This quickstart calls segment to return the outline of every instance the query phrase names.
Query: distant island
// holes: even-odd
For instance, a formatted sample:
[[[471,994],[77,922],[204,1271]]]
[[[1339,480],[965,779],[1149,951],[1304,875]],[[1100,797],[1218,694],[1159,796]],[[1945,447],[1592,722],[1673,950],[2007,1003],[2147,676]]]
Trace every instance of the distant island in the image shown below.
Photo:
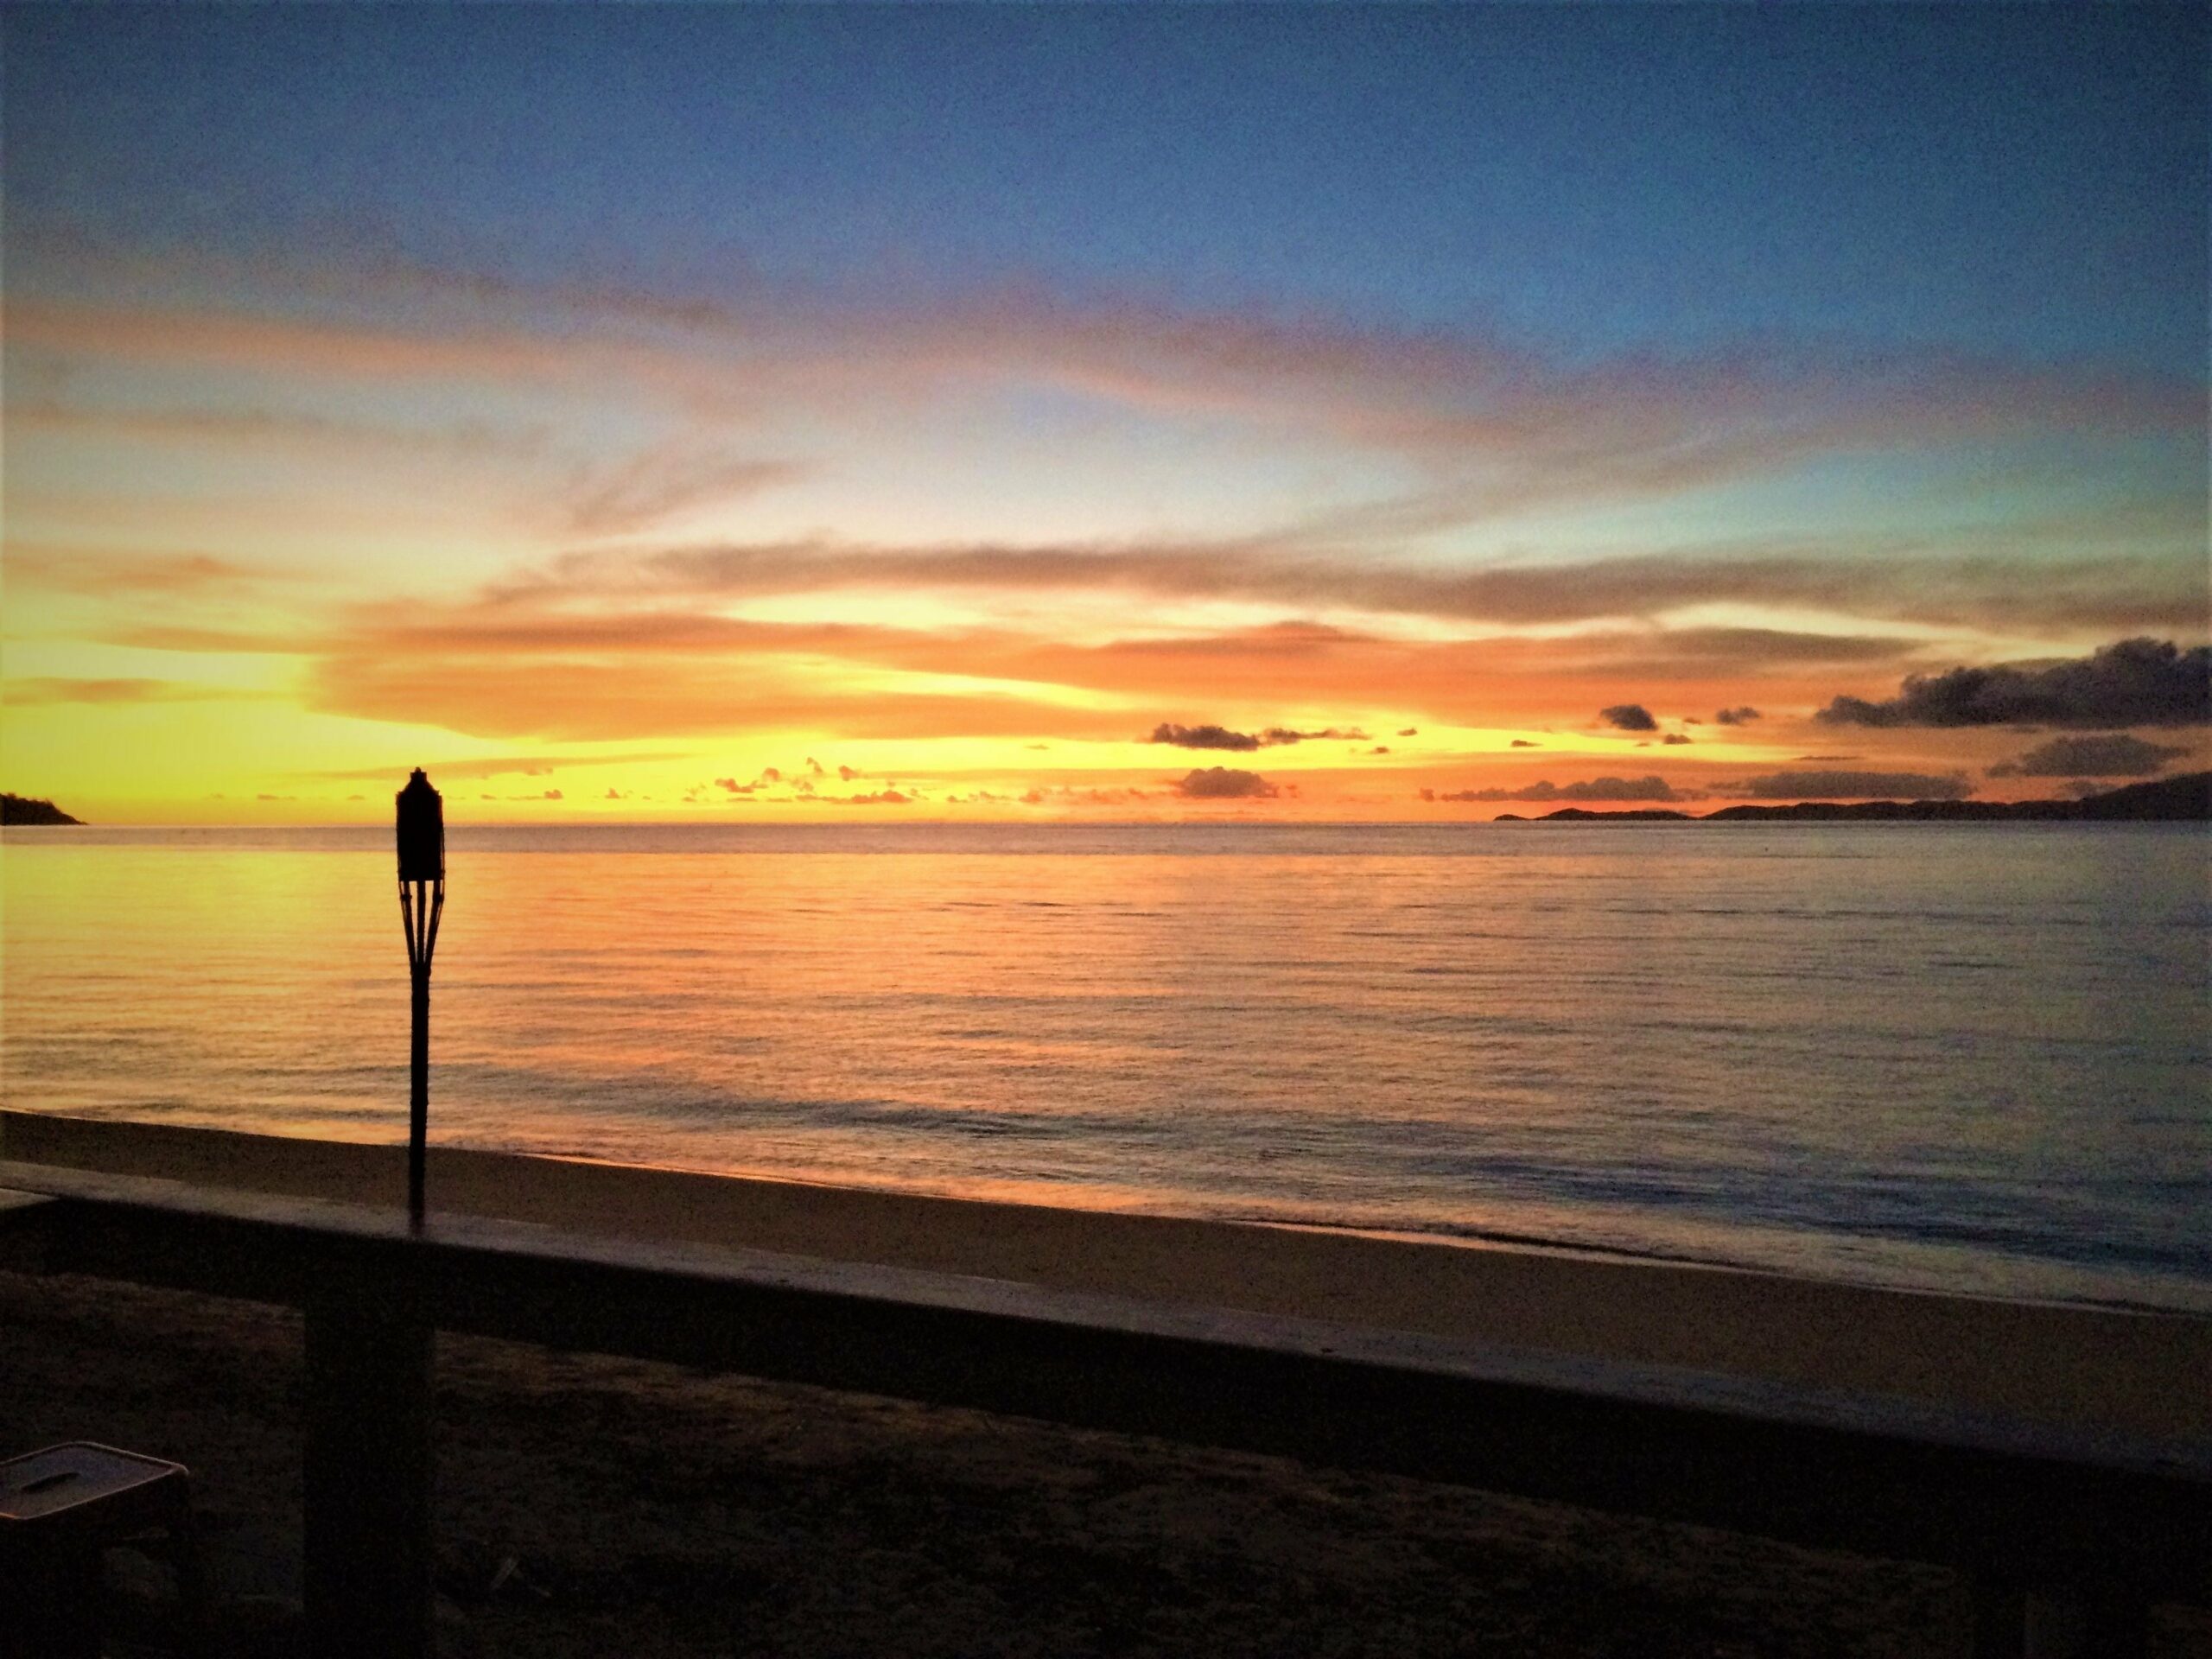
[[[60,826],[79,825],[82,821],[60,810],[51,801],[19,797],[11,793],[0,792],[0,824]]]
[[[1862,803],[1807,802],[1785,805],[1737,804],[1701,815],[1649,808],[1610,812],[1569,807],[1532,820],[1513,814],[1501,815],[1497,822],[1801,821],[1913,821],[2156,822],[2212,820],[2212,771],[2129,785],[2077,800],[2034,800],[2010,803],[1954,800],[1877,801]]]

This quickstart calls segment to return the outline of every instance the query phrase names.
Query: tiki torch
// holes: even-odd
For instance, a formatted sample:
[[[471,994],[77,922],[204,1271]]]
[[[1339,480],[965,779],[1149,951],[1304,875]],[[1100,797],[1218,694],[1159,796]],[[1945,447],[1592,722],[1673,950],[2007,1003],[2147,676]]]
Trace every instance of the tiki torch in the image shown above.
[[[399,900],[407,941],[412,990],[410,1128],[409,1165],[409,1201],[410,1221],[418,1230],[423,1218],[427,1127],[429,1000],[432,959],[444,897],[445,857],[442,798],[418,767],[396,797],[397,839]]]

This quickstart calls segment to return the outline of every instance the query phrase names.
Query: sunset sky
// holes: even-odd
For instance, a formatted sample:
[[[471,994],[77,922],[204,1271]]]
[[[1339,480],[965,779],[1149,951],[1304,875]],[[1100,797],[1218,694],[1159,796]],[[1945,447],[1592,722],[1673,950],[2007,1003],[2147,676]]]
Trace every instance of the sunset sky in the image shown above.
[[[2207,764],[2208,15],[2195,7],[1615,7],[10,9],[4,30],[4,507],[0,785],[105,823],[382,821],[408,766],[427,766],[456,820],[1154,817],[1478,818],[1556,804],[2072,793]]]

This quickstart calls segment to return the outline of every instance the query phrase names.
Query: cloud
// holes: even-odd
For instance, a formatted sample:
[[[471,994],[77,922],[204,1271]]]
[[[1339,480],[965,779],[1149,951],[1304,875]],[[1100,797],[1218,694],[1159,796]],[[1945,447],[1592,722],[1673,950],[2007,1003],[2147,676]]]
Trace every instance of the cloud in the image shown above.
[[[283,407],[135,406],[129,409],[48,397],[10,406],[9,417],[47,430],[165,448],[174,454],[192,448],[265,459],[278,446],[320,461],[340,455],[354,461],[366,454],[391,455],[419,467],[423,458],[460,457],[470,460],[536,460],[547,449],[544,429],[529,425],[501,433],[474,419],[442,427],[332,416],[289,404]]]
[[[1745,705],[1733,708],[1723,709],[1716,712],[1714,719],[1717,723],[1726,726],[1739,726],[1760,720],[1763,716],[1760,710],[1756,708]]]
[[[556,801],[564,799],[563,791],[557,788],[545,790],[543,793],[543,798],[547,800]]]
[[[1217,707],[1295,695],[1303,707],[1385,702],[1452,723],[1522,726],[1656,675],[1708,687],[1800,664],[1878,663],[1900,673],[1925,659],[1920,638],[1820,635],[1757,629],[1669,629],[1643,623],[1544,637],[1358,629],[1297,619],[1230,632],[1073,645],[1027,624],[934,627],[764,620],[721,613],[748,595],[839,589],[840,601],[937,582],[950,568],[1002,593],[1073,580],[1097,562],[1099,583],[1125,608],[1153,566],[1128,551],[998,548],[899,550],[799,542],[779,546],[565,555],[450,603],[357,607],[322,633],[296,630],[281,646],[309,659],[302,680],[312,709],[434,726],[506,741],[636,742],[779,728],[827,732],[846,740],[940,735],[1127,739],[1133,708],[1174,706],[1200,687]],[[1174,730],[1234,752],[1327,735],[1361,741],[1357,728],[1181,727]],[[1288,582],[1272,602],[1354,603],[1382,561],[1344,559],[1317,588]],[[246,641],[171,631],[131,641],[174,648],[238,648]],[[1223,590],[1200,578],[1207,559],[1191,555],[1191,593]],[[1255,572],[1268,563],[1248,550],[1228,564]],[[1815,701],[1802,682],[1774,695]]]
[[[2146,778],[2158,773],[2167,761],[2189,753],[2186,747],[2152,744],[2126,734],[2058,736],[2014,759],[1986,768],[1991,778]]]
[[[1278,795],[1278,787],[1254,772],[1215,766],[1193,770],[1173,785],[1174,793],[1186,799],[1273,798]]]
[[[1249,752],[1262,747],[1262,739],[1254,735],[1235,732],[1215,723],[1190,727],[1165,721],[1155,728],[1147,741],[1191,748]]]
[[[148,678],[73,678],[49,677],[29,677],[8,680],[0,692],[0,701],[16,706],[50,705],[73,703],[114,704],[265,699],[268,693],[195,683]]]
[[[1897,696],[1878,703],[1840,695],[1815,717],[1827,723],[1882,727],[1967,727],[2010,724],[2099,728],[2212,724],[2212,646],[2183,651],[2172,643],[2137,637],[2100,648],[2088,658],[1956,668],[1940,675],[1908,677]]]
[[[613,800],[626,798],[623,792],[611,785],[607,791],[604,798]]]
[[[1793,540],[1560,563],[1524,558],[1467,571],[1427,558],[1417,538],[1444,526],[1567,503],[1655,500],[1746,477],[1776,477],[1824,458],[1998,433],[2154,433],[2202,442],[2202,392],[2181,378],[2022,368],[1932,353],[1831,353],[1806,342],[1651,356],[1543,355],[1478,330],[1415,330],[1001,287],[920,303],[837,302],[756,284],[709,300],[580,284],[530,286],[391,262],[366,275],[264,270],[264,284],[298,289],[262,315],[179,302],[164,309],[10,295],[10,344],[127,380],[130,365],[190,365],[380,391],[394,385],[570,387],[654,412],[654,442],[561,476],[558,455],[583,452],[570,431],[545,446],[542,498],[588,535],[632,532],[698,505],[795,478],[785,437],[840,431],[841,411],[887,404],[902,414],[1033,393],[1077,398],[1173,432],[1230,432],[1246,453],[1343,454],[1342,476],[1411,478],[1395,499],[1323,505],[1304,516],[1205,540],[880,548],[821,538],[639,555],[549,575],[625,607],[649,591],[785,594],[851,586],[1088,589],[1408,614],[1503,627],[1615,620],[1646,632],[1654,659],[1883,661],[1872,684],[1920,662],[1873,627],[1847,636],[1652,627],[1652,620],[1694,605],[1763,607],[1959,626],[2007,625],[2014,639],[2061,623],[2071,639],[2202,625],[2202,557],[2097,556],[2104,549],[2151,544],[2139,531],[2046,540],[2028,556],[1961,531],[1885,538],[1814,527]],[[365,659],[326,663],[312,675],[318,706],[516,739],[652,737],[747,727],[744,671],[667,673],[659,661],[574,662],[516,643],[416,696]],[[881,697],[846,708],[820,698],[790,723],[850,735],[982,719],[1000,735],[1065,731],[1020,710]],[[223,276],[143,284],[178,296],[254,291]],[[1274,658],[1330,645],[1255,639]]]
[[[1107,405],[1116,417],[1209,429],[1311,454],[1316,443],[1385,462],[1414,480],[1391,499],[1336,503],[1289,529],[1307,543],[1395,548],[1437,529],[1569,503],[1656,500],[1748,477],[1770,477],[1840,455],[2045,433],[2170,435],[2187,442],[2202,431],[2202,393],[2187,377],[2011,364],[1923,350],[1834,352],[1804,340],[1701,352],[1547,356],[1489,331],[1390,328],[1319,313],[1291,316],[1001,285],[906,304],[826,300],[757,283],[713,297],[667,296],[594,283],[521,284],[477,272],[350,260],[342,283],[325,255],[264,260],[250,274],[211,251],[139,273],[143,288],[182,295],[290,289],[266,315],[181,302],[162,308],[11,294],[9,342],[63,362],[115,369],[178,364],[363,385],[477,384],[579,388],[604,404],[625,394],[679,413],[692,429],[641,457],[569,482],[573,511],[626,526],[733,490],[760,488],[766,462],[722,454],[723,435],[785,417],[812,429],[868,405],[925,412],[957,401],[1039,394]],[[1648,590],[1599,614],[1643,615],[1667,601]],[[2017,601],[2042,602],[2038,584],[2011,582]],[[1878,590],[1890,571],[1840,577]],[[1859,563],[1827,553],[1808,565]]]
[[[207,554],[137,555],[89,555],[79,549],[11,544],[8,550],[7,574],[10,582],[109,596],[119,594],[168,598],[194,597],[235,597],[266,581],[275,573]]]
[[[1057,785],[1048,787],[1033,785],[1018,798],[1021,804],[1031,805],[1065,804],[1086,806],[1122,806],[1152,798],[1158,791],[1131,786],[1111,787]],[[1171,787],[1170,793],[1180,792]],[[983,792],[972,798],[981,798]]]
[[[1929,552],[1924,545],[1815,545],[1770,551],[1733,545],[1652,555],[1467,569],[1422,564],[1292,527],[1238,537],[1123,542],[872,543],[828,537],[566,554],[514,581],[508,592],[731,597],[855,588],[1136,592],[1166,597],[1237,600],[1317,609],[1337,607],[1505,626],[1634,619],[1651,645],[1673,649],[1694,640],[1697,653],[1762,658],[1786,647],[1796,660],[1847,662],[1897,654],[1902,641],[1879,634],[1793,633],[1755,627],[1651,631],[1647,619],[1676,610],[1719,604],[1821,611],[1868,619],[2008,628],[2201,626],[2203,610],[2202,572],[2172,559],[2141,555],[2039,559],[2026,582],[2018,556]]]
[[[612,535],[642,529],[660,519],[693,507],[749,496],[804,478],[807,469],[792,462],[731,457],[719,454],[678,451],[675,453],[645,453],[577,477],[566,505],[567,527],[582,536]]]
[[[1658,775],[1633,779],[1608,776],[1559,785],[1546,780],[1513,790],[1494,787],[1437,794],[1432,798],[1451,802],[1669,802],[1696,798],[1695,795],[1677,791]],[[1423,798],[1431,798],[1430,791],[1423,791]]]
[[[638,763],[655,763],[688,758],[683,751],[656,750],[576,756],[518,755],[484,757],[472,760],[448,759],[433,763],[440,779],[480,780],[504,774],[542,776],[564,767]],[[380,781],[404,777],[409,768],[404,764],[303,772],[297,775],[340,781],[363,779]]]
[[[861,626],[754,623],[667,611],[577,613],[537,601],[484,597],[454,607],[382,605],[356,608],[320,639],[302,639],[292,647],[311,658],[303,682],[308,708],[378,720],[429,724],[480,736],[593,742],[802,727],[857,736],[1102,734],[1125,727],[1129,715],[1096,699],[1076,708],[1058,689],[1049,642],[988,635],[982,642],[1008,660],[978,661],[979,641],[957,633]],[[867,687],[855,684],[855,663],[871,668]],[[957,676],[974,690],[949,691],[947,676]]]
[[[1638,703],[1624,703],[1607,707],[1600,710],[1599,718],[1618,729],[1635,732],[1647,732],[1657,729],[1657,723],[1647,709]]]
[[[1663,745],[1671,746],[1688,745],[1694,741],[1683,734],[1667,734],[1661,740]]]
[[[837,774],[841,781],[850,782],[860,775],[854,768],[846,765],[840,765],[837,768]]]
[[[1937,774],[1861,771],[1789,771],[1751,778],[1721,790],[1723,793],[1754,800],[1774,801],[1873,798],[1878,798],[1948,800],[1963,799],[1974,793],[1974,785],[1964,772]]]
[[[448,384],[474,376],[499,382],[519,378],[583,381],[607,366],[604,357],[569,341],[570,355],[564,365],[556,339],[531,340],[512,330],[421,329],[300,316],[259,316],[211,308],[130,308],[29,298],[10,304],[11,337],[70,359],[121,361],[146,365],[200,365],[365,382]]]
[[[1147,741],[1191,748],[1249,752],[1263,747],[1289,746],[1309,741],[1336,740],[1365,741],[1369,734],[1357,728],[1300,730],[1279,726],[1268,728],[1256,735],[1232,730],[1215,723],[1187,728],[1173,722],[1157,725]]]
[[[830,804],[859,805],[880,804],[900,805],[911,804],[914,798],[897,789],[886,790],[843,797],[826,796],[820,798]]]
[[[2202,575],[2171,558],[2104,555],[2164,543],[2138,529],[2035,548],[2035,579],[2021,579],[2028,555],[1944,532],[1886,547],[1816,527],[1794,537],[1561,563],[1537,550],[1468,570],[1422,530],[1550,502],[1659,497],[1909,434],[1974,429],[2188,430],[2202,411],[2173,387],[1931,362],[1925,372],[1758,348],[1667,359],[1550,359],[1492,339],[1001,292],[960,302],[850,310],[761,291],[683,306],[648,295],[481,288],[417,271],[404,304],[330,289],[249,318],[175,309],[116,318],[93,302],[36,303],[10,321],[59,361],[208,364],[378,389],[396,382],[650,391],[617,454],[586,448],[575,430],[540,434],[543,514],[567,512],[587,534],[631,533],[699,503],[779,483],[788,435],[841,433],[835,410],[880,394],[903,410],[1040,388],[1236,435],[1247,449],[1327,440],[1361,455],[1341,476],[1414,478],[1399,500],[1294,513],[1204,537],[1132,533],[1033,544],[985,536],[910,546],[826,533],[682,546],[702,531],[671,519],[654,546],[577,547],[462,603],[292,632],[278,646],[315,659],[300,679],[315,709],[442,727],[521,747],[562,740],[632,741],[778,727],[839,738],[944,734],[1090,737],[1108,720],[1126,738],[1161,706],[1249,718],[1268,706],[1526,726],[1661,683],[1619,667],[1644,661],[1701,681],[1662,702],[1682,709],[1740,694],[1794,709],[1946,660],[1865,619],[2126,619],[2058,638],[2101,639],[2202,619]],[[1374,638],[1315,625],[1079,647],[989,630],[1049,608],[999,601],[1042,590],[1114,594],[1147,633],[1187,619],[1147,596],[1249,604],[1367,629]],[[1554,676],[1576,655],[1614,664],[1553,704],[1499,702],[1513,658],[1488,671],[1453,633],[1585,624],[1543,647]],[[756,594],[788,616],[796,594],[835,592],[841,613],[926,619],[947,609],[868,603],[918,588],[968,591],[989,628],[780,626],[728,615]],[[1663,626],[1694,606],[1819,613],[1834,632]],[[1810,692],[1714,674],[1713,664],[1850,664]],[[147,572],[190,594],[242,576],[219,562]],[[923,677],[969,674],[979,655],[1004,690],[955,698]],[[1274,703],[1225,687],[1212,668],[1242,653]],[[1390,629],[1367,617],[1438,618],[1450,627]],[[1541,539],[1499,534],[1479,544],[1542,549]],[[1183,675],[1166,690],[1130,689],[1149,673]],[[1255,721],[1234,738],[1289,742]],[[419,305],[419,289],[443,280],[441,307]],[[232,545],[194,528],[190,545]]]
[[[1538,748],[1540,745],[1530,741],[1519,739],[1513,739],[1510,742],[1509,747],[1514,748]]]
[[[1397,730],[1396,735],[1402,738],[1418,735],[1418,728],[1411,727]]]

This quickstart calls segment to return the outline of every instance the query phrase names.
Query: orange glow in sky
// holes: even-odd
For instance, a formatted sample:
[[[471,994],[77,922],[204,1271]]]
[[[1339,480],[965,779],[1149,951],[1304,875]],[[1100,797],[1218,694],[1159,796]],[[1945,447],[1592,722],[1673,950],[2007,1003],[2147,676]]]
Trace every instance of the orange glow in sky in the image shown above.
[[[1559,228],[1517,196],[1528,223],[1494,229],[1495,296],[1457,255],[1423,264],[1423,237],[1458,233],[1478,205],[1401,196],[1397,175],[1349,188],[1328,169],[1348,152],[1315,110],[1311,174],[1254,182],[1313,243],[1268,240],[1224,209],[1130,207],[1077,137],[1036,135],[1063,181],[961,193],[1006,135],[981,93],[901,131],[942,150],[937,186],[900,182],[893,135],[875,105],[823,95],[805,144],[724,111],[690,149],[627,157],[613,194],[590,157],[688,96],[668,18],[570,19],[543,40],[581,79],[543,91],[498,19],[476,20],[472,91],[399,77],[416,51],[445,61],[442,28],[387,18],[389,53],[331,60],[327,72],[365,99],[417,96],[442,120],[530,120],[480,152],[409,157],[401,114],[390,132],[321,123],[288,101],[284,68],[375,24],[264,18],[243,58],[215,14],[16,21],[7,312],[0,784],[104,823],[337,823],[378,819],[416,765],[445,787],[456,818],[1486,817],[1528,801],[1704,802],[1979,793],[2005,799],[2112,784],[2206,762],[2205,726],[2148,702],[2083,705],[2051,724],[2112,741],[2051,753],[2024,721],[1925,716],[1902,688],[1993,664],[2037,674],[2144,639],[2187,655],[2207,632],[2202,194],[2152,204],[2146,222],[2180,251],[2123,305],[2052,291],[2050,340],[2006,336],[1967,266],[1986,235],[1965,224],[1901,241],[1884,192],[1948,164],[1942,135],[1827,213],[1854,213],[1895,293],[1855,275],[1847,296],[1809,251],[1816,226],[1789,219],[1752,270],[1622,209],[1603,315],[1560,302],[1508,254]],[[1208,177],[1208,146],[1243,142],[1226,123],[1201,145],[1167,99],[1124,137],[1160,179]],[[126,124],[99,112],[169,55],[223,86],[240,112],[200,126],[157,77]],[[960,20],[868,21],[900,34],[918,84],[972,73],[969,54],[931,49]],[[1551,140],[1535,109],[1469,131],[1498,168],[1535,167]],[[1768,299],[1726,338],[1684,312],[1723,267]],[[837,54],[824,20],[798,14],[781,48],[826,76]],[[1236,280],[1177,283],[1163,262],[1215,246]],[[2076,237],[2144,246],[2142,224],[2063,221]],[[822,146],[873,158],[827,182],[804,174]],[[1331,205],[1372,186],[1372,217],[1337,224]],[[2094,196],[2089,177],[2035,176],[2019,188]],[[632,53],[626,93],[591,66]]]

